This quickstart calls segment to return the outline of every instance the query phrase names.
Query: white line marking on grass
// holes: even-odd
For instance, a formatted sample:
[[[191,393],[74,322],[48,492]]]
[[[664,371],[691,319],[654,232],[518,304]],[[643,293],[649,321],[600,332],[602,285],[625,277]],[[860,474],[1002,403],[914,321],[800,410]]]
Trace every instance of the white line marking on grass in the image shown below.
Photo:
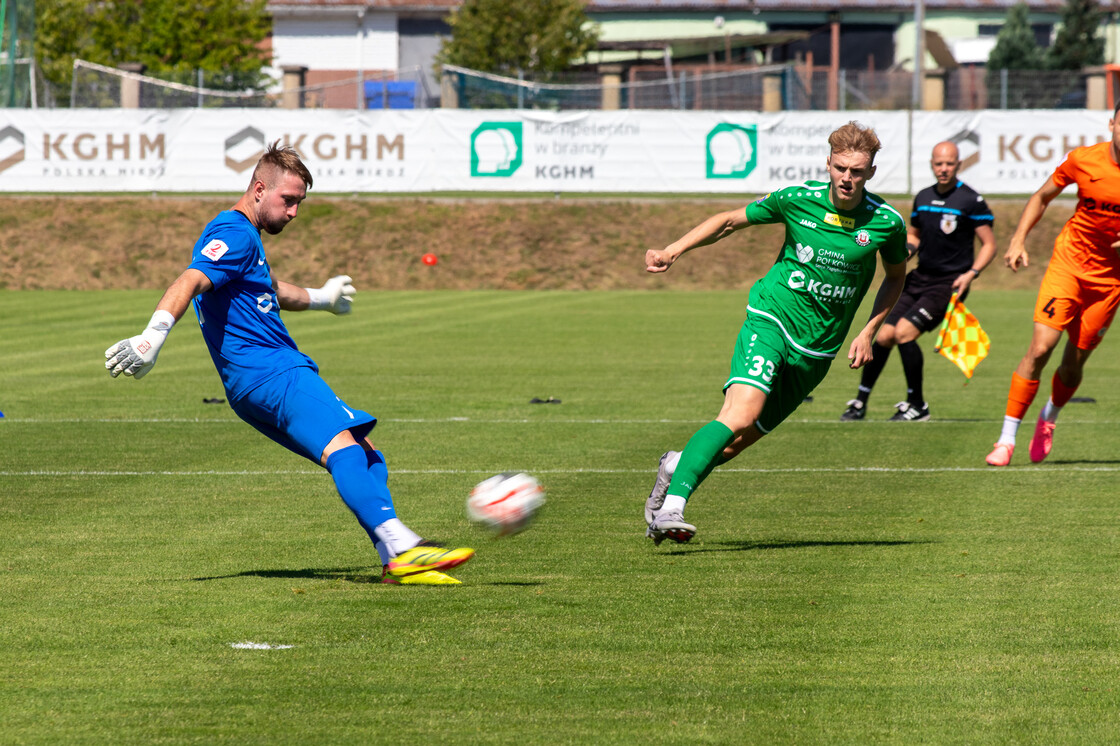
[[[214,419],[192,418],[33,418],[5,417],[0,423],[6,422],[13,424],[81,424],[86,423],[109,424],[135,424],[139,423],[164,424],[221,424],[240,423],[241,419],[233,418]]]
[[[1033,473],[1044,475],[1060,472],[1098,472],[1105,473],[1120,472],[1120,466],[1084,466],[1051,464],[1044,466],[975,467],[847,467],[721,468],[711,472],[713,476],[721,474],[856,473],[1001,473]],[[0,477],[61,477],[104,476],[112,477],[133,476],[141,477],[160,476],[190,477],[296,475],[322,475],[324,470],[160,470],[138,471],[88,470],[32,470],[28,471],[0,471]],[[525,467],[525,471],[538,475],[597,474],[652,474],[656,469],[573,468],[545,469]],[[501,471],[500,466],[489,469],[393,469],[390,473],[396,475],[466,475],[493,474]],[[506,471],[517,470],[522,467],[509,467]]]
[[[287,645],[266,643],[248,642],[241,642],[239,643],[230,643],[230,646],[235,649],[268,650],[290,649],[294,647],[293,645]]]
[[[452,423],[494,425],[513,424],[574,425],[591,425],[606,424],[611,425],[706,424],[711,418],[685,419],[574,418],[566,419],[522,418],[475,418],[463,416],[453,416],[442,418],[402,418],[380,417],[379,422],[386,424],[398,423],[427,425]],[[242,424],[241,419],[233,417],[219,419],[209,418],[34,418],[7,417],[0,420],[0,424],[79,424],[86,423],[109,424]],[[832,425],[855,430],[863,427],[887,425],[892,428],[899,427],[897,423],[886,420],[864,421],[857,425],[835,419],[804,419],[786,419],[789,424],[818,424]],[[922,423],[923,427],[942,425],[958,425],[967,423],[986,424],[1002,421],[1002,416],[998,418],[939,418]],[[1065,417],[1061,420],[1066,424],[1084,424],[1115,425],[1120,424],[1120,420],[1081,420]]]

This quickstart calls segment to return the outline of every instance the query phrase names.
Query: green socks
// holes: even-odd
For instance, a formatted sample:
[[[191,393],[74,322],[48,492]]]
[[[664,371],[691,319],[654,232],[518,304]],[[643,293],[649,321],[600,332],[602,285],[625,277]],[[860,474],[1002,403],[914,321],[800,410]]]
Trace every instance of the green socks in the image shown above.
[[[734,439],[734,434],[728,427],[718,421],[712,421],[696,432],[689,441],[682,453],[667,493],[688,499],[692,493],[710,473],[714,467],[725,461],[722,452]]]

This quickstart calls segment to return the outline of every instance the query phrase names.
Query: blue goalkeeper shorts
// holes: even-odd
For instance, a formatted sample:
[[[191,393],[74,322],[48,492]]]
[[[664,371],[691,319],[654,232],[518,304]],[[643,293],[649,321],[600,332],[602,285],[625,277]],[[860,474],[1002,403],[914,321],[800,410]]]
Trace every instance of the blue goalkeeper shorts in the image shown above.
[[[231,407],[240,418],[274,441],[294,452],[318,464],[325,448],[336,435],[349,429],[357,440],[364,438],[376,425],[376,418],[363,411],[349,407],[339,398],[312,368],[298,367],[283,372],[267,380],[244,395],[237,401],[231,401]]]

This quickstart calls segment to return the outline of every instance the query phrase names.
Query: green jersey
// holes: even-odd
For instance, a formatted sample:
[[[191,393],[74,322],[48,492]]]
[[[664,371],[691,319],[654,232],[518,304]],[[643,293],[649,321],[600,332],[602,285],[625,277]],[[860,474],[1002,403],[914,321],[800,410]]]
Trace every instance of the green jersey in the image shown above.
[[[828,182],[809,182],[769,193],[745,208],[749,224],[784,223],[786,228],[783,247],[775,264],[751,289],[747,311],[773,320],[794,348],[808,356],[834,358],[874,277],[877,253],[881,254],[885,263],[905,263],[907,256],[905,219],[880,197],[867,192],[855,210],[840,210],[831,203]]]

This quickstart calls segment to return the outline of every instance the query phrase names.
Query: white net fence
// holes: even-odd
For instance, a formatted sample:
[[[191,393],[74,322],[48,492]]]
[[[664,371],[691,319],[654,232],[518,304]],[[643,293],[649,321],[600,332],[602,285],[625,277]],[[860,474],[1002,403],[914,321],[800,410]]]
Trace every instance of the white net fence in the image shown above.
[[[552,82],[537,82],[485,73],[446,64],[442,70],[444,85],[454,91],[458,108],[527,108],[560,110],[612,108],[633,109],[701,109],[762,110],[766,94],[778,97],[785,109],[805,108],[805,93],[791,66],[778,65],[749,68],[723,69],[712,66],[673,69],[671,65],[641,65],[628,68],[625,78],[620,77],[617,83],[604,84],[600,73],[570,74]]]
[[[712,110],[904,110],[911,105],[913,74],[907,71],[841,70],[833,76],[824,68],[793,64],[730,68],[709,65],[684,67],[654,64],[633,65],[611,80],[600,72],[572,72],[545,82],[506,77],[449,65],[442,68],[442,91],[432,89],[421,67],[347,75],[284,88],[278,73],[252,85],[222,73],[191,71],[175,76],[155,77],[75,59],[70,91],[57,91],[47,84],[31,58],[19,58],[2,68],[9,76],[10,107],[118,108],[126,105],[144,108],[175,108],[268,107],[358,109],[416,109],[446,106],[468,109],[535,109],[560,110],[639,109]],[[1086,107],[1087,74],[1077,71],[994,71],[964,67],[944,73],[944,109],[961,110]]]
[[[280,79],[273,79],[267,87],[247,87],[244,82],[222,73],[190,71],[175,77],[156,77],[75,59],[70,94],[70,107],[75,108],[117,108],[131,95],[139,108],[216,108],[233,107],[266,108],[289,104],[297,108],[425,108],[438,100],[429,89],[420,67],[360,74],[283,89]]]

